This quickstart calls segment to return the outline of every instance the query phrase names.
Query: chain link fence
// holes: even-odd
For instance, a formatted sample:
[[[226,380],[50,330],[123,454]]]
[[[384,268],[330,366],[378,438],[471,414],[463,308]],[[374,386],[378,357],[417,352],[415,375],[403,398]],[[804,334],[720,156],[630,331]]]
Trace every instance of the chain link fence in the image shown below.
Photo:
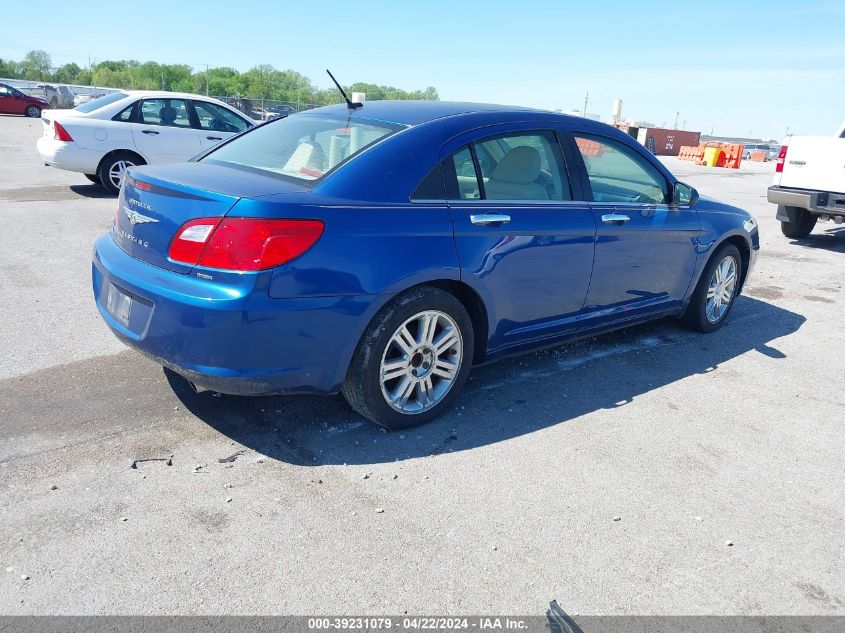
[[[256,99],[237,96],[211,96],[211,98],[217,99],[239,110],[251,118],[264,121],[286,116],[298,112],[318,107],[324,104],[315,104],[267,99]]]

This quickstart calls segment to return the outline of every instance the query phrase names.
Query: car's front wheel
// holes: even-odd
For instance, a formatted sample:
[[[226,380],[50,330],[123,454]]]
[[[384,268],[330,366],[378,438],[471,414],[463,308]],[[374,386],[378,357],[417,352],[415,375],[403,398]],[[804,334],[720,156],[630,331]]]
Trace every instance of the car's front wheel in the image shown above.
[[[31,105],[26,108],[25,112],[25,116],[32,118],[37,118],[41,116],[41,109],[37,106]]]
[[[463,305],[453,295],[434,287],[418,287],[396,297],[377,314],[363,335],[354,354],[343,388],[344,397],[358,413],[387,429],[402,429],[422,423],[437,417],[447,408],[466,380],[471,368],[474,346],[474,335],[471,319]]]
[[[120,151],[110,155],[101,161],[98,171],[98,176],[100,184],[113,195],[118,195],[123,177],[127,168],[145,163],[136,156],[129,152]]]
[[[728,243],[719,248],[708,262],[695,289],[689,305],[681,320],[686,325],[692,329],[706,333],[714,331],[724,323],[737,297],[740,287],[742,261],[738,248],[733,244]]]

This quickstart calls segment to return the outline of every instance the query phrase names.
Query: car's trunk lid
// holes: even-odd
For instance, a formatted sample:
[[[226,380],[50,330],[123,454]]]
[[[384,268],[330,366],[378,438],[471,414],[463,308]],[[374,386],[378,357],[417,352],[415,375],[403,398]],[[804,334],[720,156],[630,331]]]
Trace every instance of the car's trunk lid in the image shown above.
[[[184,274],[190,272],[193,266],[171,260],[168,256],[171,241],[181,227],[191,219],[223,217],[240,198],[279,193],[302,188],[277,179],[243,172],[224,167],[195,162],[175,165],[145,166],[128,170],[118,201],[118,208],[113,231],[115,241],[125,252],[138,259],[159,267]]]

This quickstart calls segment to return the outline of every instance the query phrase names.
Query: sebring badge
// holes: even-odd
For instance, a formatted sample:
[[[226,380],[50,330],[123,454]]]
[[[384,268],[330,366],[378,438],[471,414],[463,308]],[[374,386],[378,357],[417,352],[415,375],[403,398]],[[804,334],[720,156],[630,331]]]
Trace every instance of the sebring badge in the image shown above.
[[[155,223],[159,220],[141,214],[134,210],[124,205],[123,209],[126,216],[132,225],[144,223]]]

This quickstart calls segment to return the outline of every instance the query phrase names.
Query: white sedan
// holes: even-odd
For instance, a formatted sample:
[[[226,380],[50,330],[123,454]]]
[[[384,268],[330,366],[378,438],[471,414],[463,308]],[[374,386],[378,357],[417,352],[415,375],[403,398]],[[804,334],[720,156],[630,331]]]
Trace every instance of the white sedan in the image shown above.
[[[231,136],[257,124],[235,109],[215,99],[191,94],[155,91],[120,91],[86,102],[71,110],[46,110],[41,114],[45,133],[37,140],[37,148],[44,164],[61,169],[83,173],[93,182],[99,183],[112,193],[118,193],[125,168],[136,165],[185,161]]]

